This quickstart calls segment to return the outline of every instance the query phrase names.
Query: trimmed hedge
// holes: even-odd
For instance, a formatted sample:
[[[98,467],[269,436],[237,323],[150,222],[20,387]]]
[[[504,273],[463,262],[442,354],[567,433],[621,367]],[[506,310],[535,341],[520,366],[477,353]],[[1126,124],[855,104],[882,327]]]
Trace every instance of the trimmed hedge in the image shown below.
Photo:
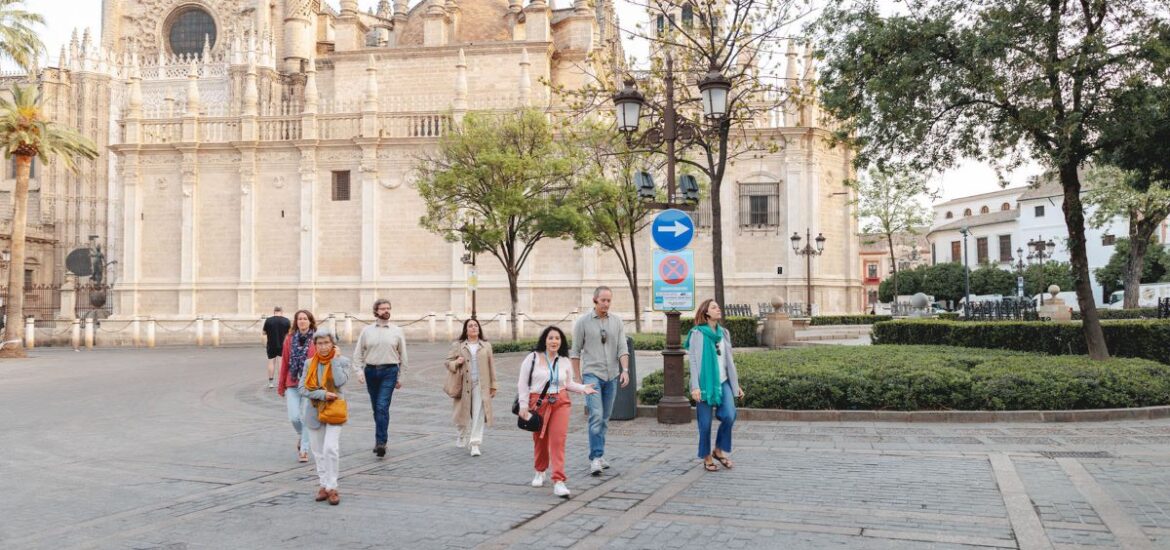
[[[1010,350],[1043,353],[1053,355],[1082,355],[1088,353],[1080,322],[1058,323],[1054,322],[1002,321],[993,322],[932,320],[897,320],[875,324],[871,341],[876,345],[939,345]],[[1142,358],[1170,365],[1170,321],[1109,320],[1101,323],[1108,350],[1112,356]]]
[[[660,333],[626,333],[634,339],[634,349],[645,351],[662,351],[665,346],[665,335]],[[492,341],[494,353],[504,353],[527,352],[535,349],[537,338],[527,338],[515,341],[504,340]],[[567,335],[570,339],[571,345],[571,336]]]
[[[816,316],[811,319],[810,326],[860,325],[869,325],[878,322],[891,320],[894,318],[890,315],[839,315],[835,316]]]
[[[1114,310],[1099,308],[1097,310],[1100,319],[1104,320],[1127,319],[1157,319],[1157,308],[1137,308]],[[1074,306],[1072,313],[1073,320],[1081,320],[1081,312]]]
[[[947,320],[960,320],[960,313],[956,312],[945,312],[937,314],[938,319]]]
[[[759,323],[755,317],[728,317],[723,320],[723,324],[731,334],[733,347],[755,347],[759,346],[759,342],[757,334],[757,327]],[[694,321],[693,318],[680,318],[680,333],[684,342],[687,334],[693,326]]]
[[[872,346],[866,347],[826,346],[822,347],[736,354],[737,372],[746,396],[740,406],[758,408],[779,408],[801,410],[1053,410],[1152,406],[1170,404],[1170,366],[1142,359],[1114,359],[1098,362],[1083,356],[1052,356],[1006,351],[936,346]],[[646,377],[638,394],[643,404],[657,404],[663,391],[663,373],[657,372]],[[683,380],[689,382],[689,370]]]

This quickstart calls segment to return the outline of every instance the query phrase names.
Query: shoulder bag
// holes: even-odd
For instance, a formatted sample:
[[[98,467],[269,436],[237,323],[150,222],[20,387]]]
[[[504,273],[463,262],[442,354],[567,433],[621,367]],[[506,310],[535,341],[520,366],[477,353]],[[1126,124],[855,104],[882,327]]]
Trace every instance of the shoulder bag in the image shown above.
[[[443,388],[445,393],[452,398],[458,398],[462,395],[463,387],[463,370],[467,363],[463,365],[458,365],[455,372],[449,371]],[[457,358],[461,356],[461,354],[457,354]]]
[[[551,377],[545,384],[537,401],[530,413],[530,418],[526,420],[519,416],[519,395],[513,405],[513,414],[517,414],[517,425],[520,429],[532,432],[538,432],[542,429],[543,423],[542,417],[537,411],[541,406],[546,395],[551,381]],[[532,372],[535,368],[536,360],[535,354],[533,354],[533,365],[529,377],[529,384],[531,384]],[[554,367],[559,360],[559,356],[554,362]]]
[[[326,391],[338,394],[338,398],[332,401],[324,400],[319,400],[315,402],[318,412],[318,421],[323,424],[332,425],[337,425],[344,424],[348,418],[347,403],[340,395],[336,387],[333,382],[332,369],[332,363],[326,369],[325,373]]]

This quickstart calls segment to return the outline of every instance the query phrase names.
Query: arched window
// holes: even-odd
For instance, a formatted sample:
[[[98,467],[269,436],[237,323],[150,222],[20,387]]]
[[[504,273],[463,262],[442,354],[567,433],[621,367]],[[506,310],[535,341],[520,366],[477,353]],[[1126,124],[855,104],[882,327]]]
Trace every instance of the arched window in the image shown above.
[[[972,214],[972,210],[969,208],[968,208],[964,210],[963,216],[966,217],[970,217]]]
[[[980,213],[983,214],[988,214],[990,211],[988,206],[984,205],[985,206],[981,207]]]
[[[945,219],[951,219],[953,218],[953,214],[951,211],[947,211],[945,214]]]
[[[1010,203],[1006,202],[1004,202],[1001,206],[1001,211],[1010,211],[1011,207]]]

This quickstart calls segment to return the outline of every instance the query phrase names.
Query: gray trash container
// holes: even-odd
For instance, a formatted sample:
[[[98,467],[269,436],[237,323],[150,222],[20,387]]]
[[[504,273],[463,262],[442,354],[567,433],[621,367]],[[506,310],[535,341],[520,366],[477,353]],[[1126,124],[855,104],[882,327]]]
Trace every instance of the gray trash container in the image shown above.
[[[611,417],[611,420],[631,420],[637,417],[637,395],[636,356],[632,337],[627,337],[627,344],[630,351],[628,359],[629,379],[630,383],[626,387],[622,388],[619,384]]]

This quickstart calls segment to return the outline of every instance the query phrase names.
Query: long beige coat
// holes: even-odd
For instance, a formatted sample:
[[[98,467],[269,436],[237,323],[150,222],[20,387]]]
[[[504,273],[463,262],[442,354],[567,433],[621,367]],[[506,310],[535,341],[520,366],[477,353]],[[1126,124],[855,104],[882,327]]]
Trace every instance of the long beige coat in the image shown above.
[[[472,384],[470,371],[471,357],[471,351],[466,341],[457,341],[452,344],[447,357],[446,366],[450,373],[462,373],[463,387],[461,396],[453,399],[453,420],[457,427],[467,427],[471,422]],[[492,418],[491,391],[498,389],[496,372],[494,368],[494,357],[491,345],[486,341],[480,340],[480,347],[477,354],[479,377],[479,383],[485,414],[485,425],[491,425]],[[459,357],[463,357],[463,364],[456,363]]]

